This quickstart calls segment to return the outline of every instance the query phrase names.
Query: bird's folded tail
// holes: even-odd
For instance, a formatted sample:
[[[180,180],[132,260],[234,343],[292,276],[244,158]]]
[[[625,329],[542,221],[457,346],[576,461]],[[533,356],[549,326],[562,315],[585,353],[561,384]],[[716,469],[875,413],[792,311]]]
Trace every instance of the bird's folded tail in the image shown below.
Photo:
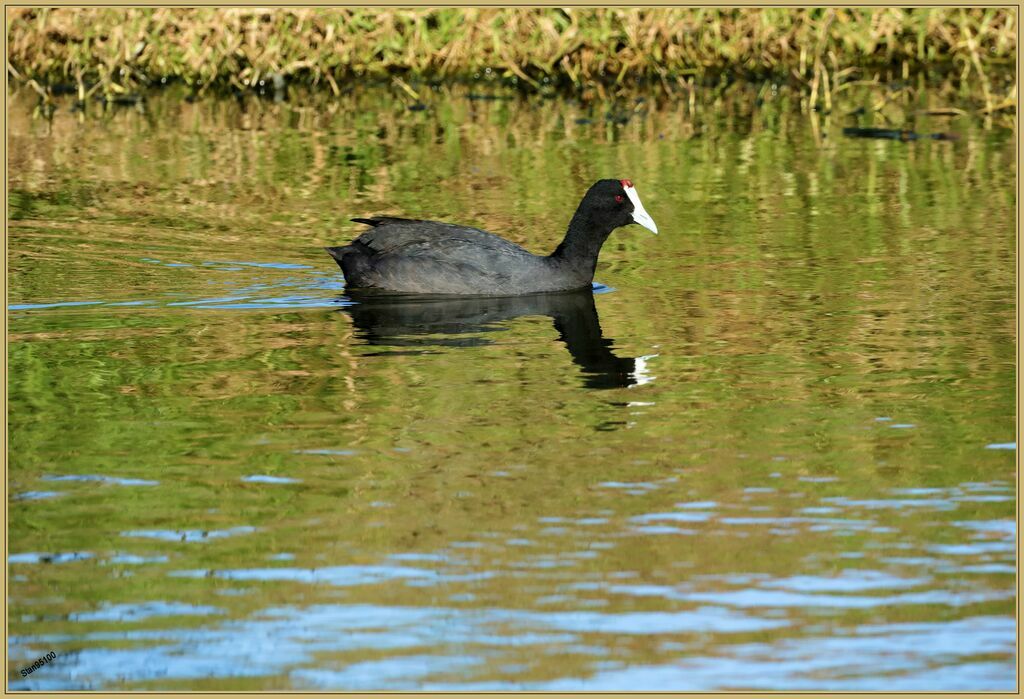
[[[334,259],[340,263],[345,254],[353,251],[352,246],[348,245],[343,246],[331,247],[325,247],[325,249]]]
[[[371,269],[372,250],[357,240],[347,245],[324,248],[336,262],[345,276],[347,282],[357,282],[364,273]]]

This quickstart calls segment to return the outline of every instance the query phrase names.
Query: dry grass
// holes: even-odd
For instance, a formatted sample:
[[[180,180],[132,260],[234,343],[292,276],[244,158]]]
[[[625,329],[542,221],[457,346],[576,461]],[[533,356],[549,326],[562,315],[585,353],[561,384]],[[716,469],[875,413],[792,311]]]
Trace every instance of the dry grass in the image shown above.
[[[83,98],[90,88],[111,96],[167,76],[179,77],[202,92],[212,86],[251,89],[272,75],[341,92],[345,82],[361,78],[454,79],[493,77],[529,90],[557,87],[625,89],[643,82],[671,92],[711,80],[768,79],[798,83],[812,103],[829,104],[836,91],[853,82],[896,80],[929,71],[951,79],[989,111],[1015,107],[1016,10],[995,8],[875,9],[768,9],[738,10],[682,8],[650,9],[233,9],[9,8],[9,72],[45,92],[47,83],[68,82],[76,85]]]

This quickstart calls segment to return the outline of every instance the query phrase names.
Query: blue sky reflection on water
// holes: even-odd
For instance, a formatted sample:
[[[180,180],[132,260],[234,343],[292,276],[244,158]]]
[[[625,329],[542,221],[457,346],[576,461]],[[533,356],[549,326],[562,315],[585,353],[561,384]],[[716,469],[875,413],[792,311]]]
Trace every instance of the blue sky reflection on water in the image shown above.
[[[892,676],[898,686],[1000,688],[1012,679],[1012,670],[990,661],[971,662],[971,657],[1012,652],[1013,621],[999,617],[978,617],[967,620],[924,624],[864,625],[847,635],[814,637],[777,644],[749,643],[725,644],[719,657],[703,657],[686,652],[688,635],[772,629],[786,624],[785,620],[757,619],[723,607],[702,607],[691,612],[615,614],[585,612],[545,614],[496,609],[474,610],[328,605],[304,608],[284,607],[266,609],[256,618],[241,622],[222,622],[200,631],[148,631],[94,632],[81,639],[93,643],[118,640],[146,642],[147,650],[94,648],[69,655],[41,679],[26,684],[39,691],[60,686],[86,689],[117,681],[126,667],[146,667],[141,675],[176,680],[205,677],[287,672],[297,688],[324,689],[331,687],[408,689],[533,690],[560,691],[605,688],[624,690],[784,688],[859,690],[870,686],[880,676]],[[633,634],[648,637],[654,642],[673,646],[679,659],[670,667],[618,667],[612,662],[588,679],[531,682],[471,680],[474,667],[508,654],[510,662],[532,648],[541,653],[554,644],[562,654],[591,654],[593,639]],[[403,652],[394,659],[370,663],[324,662],[319,659],[359,648]],[[936,656],[967,661],[964,674],[933,674],[930,658]],[[185,607],[175,613],[210,615],[217,610]],[[846,677],[822,682],[822,671],[841,671]],[[61,638],[32,637],[33,645],[59,642]],[[859,658],[860,672],[850,666],[849,657]],[[451,675],[468,673],[471,678],[453,679]],[[447,653],[437,654],[439,638]],[[133,614],[140,622],[147,614]]]

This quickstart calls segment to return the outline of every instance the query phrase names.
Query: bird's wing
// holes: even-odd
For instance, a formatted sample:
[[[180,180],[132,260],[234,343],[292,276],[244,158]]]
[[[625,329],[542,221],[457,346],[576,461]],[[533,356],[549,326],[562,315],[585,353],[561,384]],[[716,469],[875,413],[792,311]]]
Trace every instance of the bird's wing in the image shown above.
[[[386,217],[375,217],[359,220],[374,226],[352,242],[361,245],[376,257],[397,254],[421,258],[439,258],[462,264],[474,265],[483,263],[485,256],[493,254],[518,256],[530,254],[518,245],[480,229],[433,221],[424,221]]]

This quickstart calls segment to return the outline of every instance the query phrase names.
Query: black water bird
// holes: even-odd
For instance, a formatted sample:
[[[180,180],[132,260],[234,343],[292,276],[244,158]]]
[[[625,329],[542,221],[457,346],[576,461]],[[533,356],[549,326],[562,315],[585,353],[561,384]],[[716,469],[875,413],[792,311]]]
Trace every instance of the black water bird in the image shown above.
[[[346,246],[325,248],[343,269],[347,288],[367,288],[409,293],[477,295],[516,295],[553,292],[587,288],[591,285],[600,249],[612,230],[635,222],[657,234],[657,226],[644,208],[631,181],[607,179],[596,182],[585,194],[570,222],[564,238],[551,255],[536,255],[509,241],[480,229],[448,223],[381,216],[352,219],[372,227]]]

